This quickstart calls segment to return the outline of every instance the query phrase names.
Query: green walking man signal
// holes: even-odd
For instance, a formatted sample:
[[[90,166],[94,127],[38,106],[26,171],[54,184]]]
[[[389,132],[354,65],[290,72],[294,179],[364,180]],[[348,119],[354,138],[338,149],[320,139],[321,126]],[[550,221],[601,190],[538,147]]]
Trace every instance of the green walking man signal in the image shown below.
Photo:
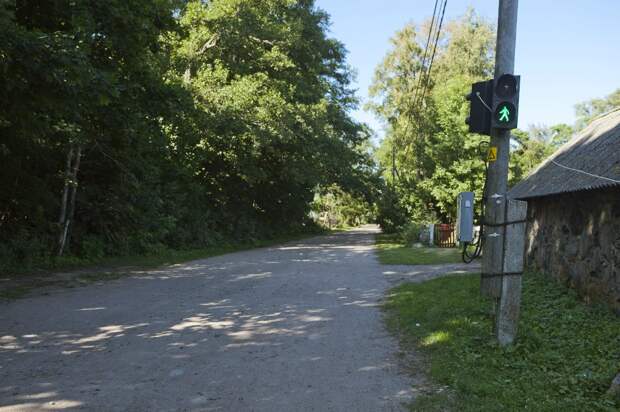
[[[518,118],[518,113],[520,81],[520,76],[516,76],[511,74],[505,74],[493,80],[493,86],[492,107],[494,111],[494,115],[492,120],[491,127],[499,129],[513,129],[517,128]]]
[[[494,121],[495,125],[492,127],[501,128],[511,128],[506,126],[513,124],[516,126],[516,122],[513,122],[514,116],[515,118],[516,109],[512,103],[503,101],[497,106],[494,115]]]
[[[500,111],[500,117],[499,121],[502,122],[509,122],[510,120],[510,112],[507,106],[503,106],[503,107]]]
[[[469,132],[490,135],[491,128],[502,129],[513,129],[517,127],[518,119],[519,90],[520,86],[520,76],[515,76],[511,74],[504,74],[498,78],[472,84],[472,92],[466,97],[470,102],[470,115],[465,122],[469,125]]]

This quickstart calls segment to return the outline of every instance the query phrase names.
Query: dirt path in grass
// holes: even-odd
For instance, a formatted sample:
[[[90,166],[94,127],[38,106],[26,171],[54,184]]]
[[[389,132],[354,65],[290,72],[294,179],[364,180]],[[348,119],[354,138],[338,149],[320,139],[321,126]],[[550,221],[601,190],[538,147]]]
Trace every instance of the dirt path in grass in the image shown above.
[[[383,273],[392,284],[399,284],[405,282],[409,282],[418,283],[444,276],[447,274],[459,274],[480,273],[480,262],[470,264],[460,263],[425,265],[384,265]]]
[[[268,411],[398,411],[425,385],[417,371],[401,371],[398,365],[398,344],[384,328],[379,304],[387,289],[397,282],[424,280],[442,273],[463,270],[462,265],[385,266],[378,263],[373,250],[374,226],[357,230],[156,269],[133,272],[130,276],[71,289],[55,287],[23,299],[0,303],[0,411],[58,409],[122,411],[175,410]]]

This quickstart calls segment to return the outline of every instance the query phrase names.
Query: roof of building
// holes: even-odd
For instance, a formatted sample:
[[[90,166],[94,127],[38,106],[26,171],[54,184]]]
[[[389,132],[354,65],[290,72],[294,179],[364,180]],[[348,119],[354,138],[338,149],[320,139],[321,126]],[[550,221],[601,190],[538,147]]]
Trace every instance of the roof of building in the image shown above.
[[[524,180],[517,184],[509,193],[509,198],[522,199],[615,186],[620,186],[620,110],[616,110],[598,118],[549,157]]]

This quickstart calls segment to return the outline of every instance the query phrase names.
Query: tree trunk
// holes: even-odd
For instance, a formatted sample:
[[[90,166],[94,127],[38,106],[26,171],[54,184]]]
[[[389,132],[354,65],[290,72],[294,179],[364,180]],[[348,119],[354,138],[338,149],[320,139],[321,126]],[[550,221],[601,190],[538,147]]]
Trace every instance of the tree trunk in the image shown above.
[[[71,147],[67,155],[64,178],[64,187],[61,199],[61,206],[59,218],[58,223],[60,227],[63,227],[66,216],[67,203],[68,199],[68,195],[70,187],[70,182],[71,166],[73,155],[73,147]]]
[[[57,256],[62,256],[66,246],[70,238],[70,231],[75,209],[76,197],[78,185],[77,175],[79,170],[81,158],[82,147],[78,145],[75,151],[72,146],[67,157],[65,186],[63,192],[59,222],[60,228],[60,232]]]
[[[72,145],[67,154],[64,177],[64,186],[61,198],[61,204],[59,217],[58,221],[59,233],[57,253],[60,257],[64,248],[64,241],[66,238],[66,226],[65,226],[67,206],[71,184],[71,168],[74,150]]]

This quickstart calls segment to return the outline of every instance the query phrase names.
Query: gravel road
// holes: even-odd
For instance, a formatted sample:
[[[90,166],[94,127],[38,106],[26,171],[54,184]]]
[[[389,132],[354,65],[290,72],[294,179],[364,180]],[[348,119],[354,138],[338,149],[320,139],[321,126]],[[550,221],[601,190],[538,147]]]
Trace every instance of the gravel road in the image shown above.
[[[417,378],[398,369],[396,341],[385,330],[378,305],[385,292],[395,282],[441,272],[442,267],[415,270],[409,267],[379,265],[373,253],[373,226],[357,230],[135,273],[130,277],[74,289],[57,289],[48,294],[0,304],[0,411],[63,410],[140,411],[398,411],[414,395]]]

